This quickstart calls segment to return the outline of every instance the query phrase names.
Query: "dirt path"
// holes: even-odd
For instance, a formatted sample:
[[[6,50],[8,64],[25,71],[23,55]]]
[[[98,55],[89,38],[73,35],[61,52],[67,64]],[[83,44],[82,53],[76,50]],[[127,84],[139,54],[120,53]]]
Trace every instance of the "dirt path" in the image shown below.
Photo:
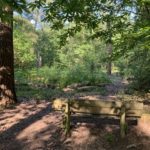
[[[7,109],[1,113],[0,118],[0,150],[86,150],[126,150],[128,146],[135,147],[140,150],[149,150],[150,143],[150,118],[143,117],[139,123],[139,125],[134,127],[130,127],[126,138],[122,140],[119,139],[119,120],[110,119],[102,118],[96,118],[92,117],[88,118],[84,118],[74,117],[72,121],[72,130],[71,135],[68,139],[64,136],[61,123],[62,121],[62,113],[58,112],[51,111],[50,102],[42,102],[37,105],[33,103],[22,103],[18,105],[13,109]]]
[[[74,86],[67,88],[64,89],[65,93],[67,93],[71,98],[80,99],[97,100],[116,100],[118,95],[119,94],[123,94],[125,90],[127,85],[127,81],[123,80],[121,77],[117,77],[113,75],[111,75],[110,78],[112,82],[112,83],[100,86],[80,86],[74,87]]]
[[[56,145],[58,145],[58,150],[60,145],[61,147],[61,137],[59,137],[61,134],[60,126],[61,120],[61,114],[56,112],[52,113],[51,111],[50,104],[49,102],[41,102],[41,103],[37,105],[33,102],[31,103],[22,103],[18,105],[13,109],[6,109],[5,111],[1,112],[0,121],[0,149],[3,150],[24,150],[41,149],[49,149],[49,148],[46,147],[50,147],[50,149],[52,149],[54,144],[56,149],[57,149]]]
[[[62,127],[62,113],[52,111],[51,107],[51,103],[46,101],[41,101],[38,105],[34,100],[29,102],[22,102],[13,108],[7,109],[0,112],[0,150],[128,150],[132,149],[139,150],[149,150],[150,144],[150,116],[144,116],[139,120],[139,124],[135,126],[130,126],[128,129],[128,133],[125,139],[120,139],[119,134],[119,120],[115,118],[101,118],[103,117],[95,118],[94,116],[90,117],[78,117],[74,116],[72,119],[72,128],[70,137],[65,137]],[[82,92],[74,93],[73,97],[74,96],[78,96],[79,98],[83,98],[88,97],[89,99],[93,99],[101,97],[105,99],[108,98],[113,98],[118,90],[122,84],[115,82],[107,87],[109,92],[109,94],[105,96],[100,95],[99,92],[90,91],[86,92]],[[134,122],[130,122],[130,124],[134,124]]]

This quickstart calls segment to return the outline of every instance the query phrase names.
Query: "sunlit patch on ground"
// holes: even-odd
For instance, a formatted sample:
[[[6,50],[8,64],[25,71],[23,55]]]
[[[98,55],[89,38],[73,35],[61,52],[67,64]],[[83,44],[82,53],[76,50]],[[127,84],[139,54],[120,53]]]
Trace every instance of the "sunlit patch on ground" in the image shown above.
[[[57,134],[58,130],[60,127],[61,122],[62,118],[60,113],[54,112],[56,113],[51,113],[50,103],[46,102],[41,102],[41,103],[37,105],[35,103],[29,102],[31,103],[22,103],[19,105],[14,109],[7,109],[3,111],[0,117],[0,149],[14,150],[27,149],[36,149],[40,148],[44,149],[48,141],[50,143],[53,139],[54,135]]]
[[[139,150],[149,150],[150,144],[150,116],[144,115],[139,121],[138,126],[129,126],[129,130],[125,139],[120,139],[119,133],[119,120],[112,118],[106,118],[90,116],[89,121],[82,116],[76,116],[72,117],[71,136],[67,138],[64,134],[62,127],[62,113],[58,112],[52,111],[50,102],[42,101],[37,104],[35,100],[30,102],[23,102],[11,109],[6,109],[0,112],[0,150],[54,150],[125,150],[129,147]]]
[[[139,118],[139,122],[137,128],[137,132],[140,134],[144,134],[142,135],[149,136],[150,138],[150,115],[146,114],[142,116],[140,120]]]

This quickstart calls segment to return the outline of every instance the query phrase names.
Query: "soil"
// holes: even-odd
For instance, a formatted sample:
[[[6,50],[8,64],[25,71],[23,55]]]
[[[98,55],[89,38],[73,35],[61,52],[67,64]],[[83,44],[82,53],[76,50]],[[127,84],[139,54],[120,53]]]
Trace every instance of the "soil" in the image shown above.
[[[9,108],[0,111],[0,150],[149,150],[150,144],[150,116],[145,114],[137,121],[133,119],[128,121],[128,125],[129,123],[127,134],[125,138],[121,140],[119,133],[119,118],[111,118],[96,116],[81,116],[73,115],[71,122],[71,132],[69,136],[65,136],[62,123],[63,118],[63,114],[60,112],[53,111],[51,107],[51,100],[48,101],[44,100],[38,101],[34,100],[30,101],[22,101],[18,104]],[[99,92],[91,92],[87,91],[81,92],[75,93],[77,92],[70,93],[74,90],[69,88],[63,90],[73,97],[88,99],[99,99],[101,98],[105,100],[111,99],[114,100],[116,99],[116,95],[120,90],[124,89],[125,83],[120,83],[121,80],[117,80],[112,84],[106,86],[108,94],[104,96],[100,95]]]

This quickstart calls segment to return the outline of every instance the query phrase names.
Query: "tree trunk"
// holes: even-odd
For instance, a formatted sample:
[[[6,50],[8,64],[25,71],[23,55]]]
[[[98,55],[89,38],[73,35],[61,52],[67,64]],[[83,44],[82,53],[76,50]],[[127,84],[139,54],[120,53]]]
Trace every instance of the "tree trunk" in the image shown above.
[[[13,23],[11,19],[12,18],[13,20],[13,13],[11,10],[10,17],[11,22],[3,24],[4,23],[0,23],[0,104],[2,104],[6,106],[13,103],[16,103],[17,101],[15,90],[14,77],[14,60],[13,43]]]
[[[36,61],[37,65],[36,64],[37,68],[41,68],[42,66],[42,59],[41,55],[40,55],[38,50],[36,50],[37,61],[36,59],[37,63]]]
[[[41,68],[42,66],[42,55],[41,57],[39,49],[35,49],[36,59],[36,66],[37,68]],[[38,25],[40,21],[41,22],[40,10],[37,9],[35,12],[36,15],[33,17],[35,21],[35,25],[34,26],[36,31],[38,29]],[[43,29],[42,28],[42,30],[43,30]]]
[[[112,74],[112,63],[111,59],[109,59],[107,65],[107,74],[110,75]],[[107,43],[107,51],[109,56],[113,55],[112,54],[112,43],[110,42],[111,43]]]
[[[112,55],[112,33],[111,29],[112,31],[111,26],[111,20],[109,19],[108,18],[107,23],[106,27],[107,25],[108,35],[108,41],[107,39],[106,43],[107,50],[109,57]],[[110,75],[112,74],[112,62],[110,58],[109,58],[108,61],[106,69],[107,70],[107,74]],[[111,16],[113,12],[111,10],[110,14]]]

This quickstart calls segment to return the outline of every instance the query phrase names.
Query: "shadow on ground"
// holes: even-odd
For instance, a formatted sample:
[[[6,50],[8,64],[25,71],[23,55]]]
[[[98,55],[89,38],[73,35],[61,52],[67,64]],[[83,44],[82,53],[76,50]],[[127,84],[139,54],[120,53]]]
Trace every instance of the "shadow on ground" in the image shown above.
[[[107,117],[102,118],[94,118],[93,116],[89,118],[89,116],[83,117],[75,116],[73,117],[72,118],[72,124],[73,122],[72,132],[70,140],[72,141],[72,145],[76,145],[77,150],[78,149],[95,150],[126,150],[130,149],[139,150],[149,150],[150,144],[150,116],[148,121],[142,117],[137,123],[137,120],[128,120],[128,124],[127,133],[126,137],[123,139],[120,138],[119,119]],[[148,130],[146,132],[145,128],[146,129]],[[144,123],[143,118],[145,121]]]
[[[61,120],[61,114],[59,113],[51,113],[51,110],[50,103],[46,102],[47,103],[43,103],[36,105],[37,104],[26,103],[22,103],[19,105],[14,109],[7,109],[2,112],[0,118],[0,149],[3,150],[23,150],[42,149],[65,149],[65,145],[60,145],[63,143],[63,139],[61,129]]]
[[[115,118],[106,118],[90,116],[72,116],[72,122],[71,137],[65,137],[62,128],[62,113],[52,111],[50,103],[45,101],[38,104],[34,102],[23,102],[19,104],[15,107],[11,109],[7,109],[1,112],[0,113],[0,150],[125,150],[129,149],[149,150],[150,142],[150,118],[144,117],[140,120],[138,125],[135,124],[137,123],[135,120],[129,121],[130,126],[128,129],[128,133],[125,139],[120,139],[119,132],[119,120]]]

